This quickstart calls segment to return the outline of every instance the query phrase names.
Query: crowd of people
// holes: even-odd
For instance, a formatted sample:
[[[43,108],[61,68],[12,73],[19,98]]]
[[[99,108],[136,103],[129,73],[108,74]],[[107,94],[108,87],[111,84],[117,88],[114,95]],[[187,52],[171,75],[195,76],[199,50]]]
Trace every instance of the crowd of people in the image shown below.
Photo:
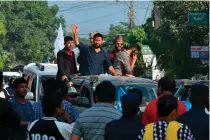
[[[149,103],[146,107],[145,111],[140,113],[139,107],[142,103],[142,98],[143,94],[141,90],[136,88],[130,89],[126,94],[121,97],[121,101],[122,113],[115,108],[116,98],[116,88],[110,81],[104,81],[98,84],[94,92],[94,98],[95,104],[91,107],[87,109],[78,107],[76,101],[78,96],[80,96],[71,81],[71,75],[78,73],[74,52],[72,51],[74,44],[80,49],[80,56],[76,59],[80,65],[79,72],[83,75],[98,75],[106,71],[115,76],[124,76],[133,77],[133,70],[137,57],[136,53],[138,47],[134,45],[127,49],[123,49],[123,40],[122,36],[117,36],[115,42],[115,46],[114,50],[108,53],[101,46],[103,42],[103,35],[99,33],[90,34],[91,47],[79,42],[78,33],[78,27],[75,25],[71,25],[73,37],[68,36],[64,38],[65,48],[57,53],[57,58],[58,72],[55,78],[48,79],[42,83],[44,91],[43,97],[41,101],[32,104],[29,100],[25,99],[28,89],[28,82],[24,77],[13,80],[11,84],[13,95],[8,101],[0,97],[0,139],[3,140],[64,140],[78,140],[82,139],[87,140],[168,140],[205,140],[209,139],[209,88],[203,84],[197,83],[191,86],[190,101],[193,107],[188,111],[185,105],[174,96],[176,84],[174,79],[166,76],[161,78],[158,82],[157,89],[157,93],[158,97]],[[0,77],[0,92],[2,92],[3,74]]]
[[[178,101],[174,94],[176,85],[174,79],[169,77],[163,77],[158,82],[158,97],[152,101],[147,105],[142,117],[137,117],[142,100],[142,90],[134,88],[129,90],[126,95],[121,97],[122,112],[118,111],[114,106],[116,99],[116,88],[110,81],[104,81],[98,84],[94,92],[95,101],[95,105],[85,110],[78,110],[74,102],[79,95],[73,86],[69,87],[66,83],[52,78],[47,80],[43,83],[44,93],[43,100],[32,104],[30,101],[25,99],[27,91],[27,81],[23,78],[16,79],[13,84],[15,95],[8,102],[6,99],[0,98],[0,106],[1,110],[0,115],[0,139],[4,140],[8,139],[21,140],[43,140],[47,139],[51,140],[62,140],[60,139],[78,140],[82,139],[87,140],[128,140],[126,139],[132,140],[136,139],[143,140],[150,140],[154,139],[161,140],[205,140],[209,139],[209,115],[204,109],[208,110],[209,102],[209,91],[208,87],[199,83],[194,84],[191,89],[190,100],[192,104],[192,108],[188,111],[182,102]]]

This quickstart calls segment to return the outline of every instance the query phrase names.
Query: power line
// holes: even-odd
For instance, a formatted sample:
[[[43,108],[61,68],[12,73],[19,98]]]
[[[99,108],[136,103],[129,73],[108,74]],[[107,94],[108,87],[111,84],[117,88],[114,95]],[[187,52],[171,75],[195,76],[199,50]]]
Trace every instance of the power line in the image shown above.
[[[149,9],[150,1],[149,1],[147,9],[145,14],[144,19],[142,23],[143,24],[146,18],[147,13]]]
[[[113,15],[119,12],[124,10],[125,9],[118,11],[117,11],[113,13],[106,15],[96,18],[89,20],[83,21],[76,24],[80,24],[84,23],[98,19],[99,19]]]
[[[140,24],[140,23],[136,17],[134,13],[134,18],[135,18],[138,24]],[[130,10],[131,8],[125,0],[124,2],[129,8]]]
[[[80,8],[82,6],[92,6],[94,4],[99,4],[95,2],[91,2],[93,3],[87,3],[79,5],[74,6],[61,10],[57,11],[60,12],[64,12],[70,10],[74,8]]]

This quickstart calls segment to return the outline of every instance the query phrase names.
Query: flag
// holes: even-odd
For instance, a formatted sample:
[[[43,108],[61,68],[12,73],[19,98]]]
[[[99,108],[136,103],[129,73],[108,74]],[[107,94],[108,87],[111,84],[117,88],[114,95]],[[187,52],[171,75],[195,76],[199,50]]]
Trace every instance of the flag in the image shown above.
[[[60,26],[58,30],[58,34],[54,44],[55,49],[54,50],[55,57],[57,57],[57,55],[58,51],[62,50],[64,47],[64,39],[62,27],[61,23],[60,22]]]

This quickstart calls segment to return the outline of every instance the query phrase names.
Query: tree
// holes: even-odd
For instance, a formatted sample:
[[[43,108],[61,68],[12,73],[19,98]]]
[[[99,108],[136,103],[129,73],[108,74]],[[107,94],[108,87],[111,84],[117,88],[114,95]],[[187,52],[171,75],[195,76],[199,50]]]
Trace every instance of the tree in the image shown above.
[[[5,37],[6,33],[5,22],[6,24],[5,17],[2,15],[0,15],[0,69],[1,71],[4,67],[6,63],[5,63],[8,58],[9,55],[7,54],[9,53],[2,49],[4,48],[2,46],[5,42],[6,38]]]
[[[202,64],[200,60],[194,60],[190,59],[190,46],[196,45],[199,46],[207,46],[209,42],[208,37],[209,25],[190,25],[188,22],[188,11],[197,10],[209,10],[209,3],[204,1],[173,1],[155,1],[154,6],[158,8],[160,11],[161,26],[156,30],[152,28],[151,24],[153,19],[148,19],[146,24],[143,26],[148,36],[147,41],[152,50],[158,58],[158,64],[160,68],[165,70],[167,74],[174,76],[178,78],[188,78],[192,77],[196,73],[200,73],[207,72],[205,67]],[[156,12],[158,11],[153,11]]]
[[[19,64],[27,64],[31,62],[41,62],[44,56],[53,54],[54,44],[53,46],[56,36],[55,28],[56,30],[61,22],[64,28],[65,26],[65,21],[62,16],[56,17],[59,7],[56,5],[49,7],[47,1],[11,1],[7,2],[3,0],[0,4],[0,11],[5,17],[6,24],[5,22],[7,32],[5,36],[7,40],[3,46],[3,49],[9,53],[9,59],[6,60],[7,66],[3,69],[7,69],[12,66]]]

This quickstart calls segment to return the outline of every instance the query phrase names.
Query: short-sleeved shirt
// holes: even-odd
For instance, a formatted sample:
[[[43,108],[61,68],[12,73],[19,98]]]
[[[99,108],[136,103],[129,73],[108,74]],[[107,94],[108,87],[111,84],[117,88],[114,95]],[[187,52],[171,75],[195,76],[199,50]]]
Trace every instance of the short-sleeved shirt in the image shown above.
[[[116,57],[114,61],[114,62],[113,66],[117,75],[122,76],[123,74],[123,76],[127,74],[132,74],[132,70],[130,64],[130,57],[127,51],[128,50],[126,50],[119,52],[119,53]]]
[[[50,117],[42,117],[44,118],[35,121],[30,124],[28,128],[29,135],[28,136],[29,140],[39,139],[42,140],[69,140],[73,126],[69,124],[57,121],[56,118]]]
[[[166,131],[169,124],[169,122],[163,121],[158,121],[158,122],[154,124],[153,131],[153,139],[156,140],[166,140]],[[195,139],[191,131],[188,127],[187,125],[183,124],[180,125],[182,126],[178,129],[177,134],[177,136],[178,140],[195,140]],[[138,139],[136,140],[143,140],[146,128],[145,130],[145,128],[147,127],[143,128],[140,132],[138,136]]]
[[[157,98],[152,101],[147,105],[143,115],[142,124],[146,125],[150,123],[153,123],[159,121],[159,118],[157,114],[157,105],[156,105],[159,99],[159,97]],[[178,116],[179,116],[186,112],[187,110],[184,104],[180,101],[178,101],[178,111],[177,109]]]
[[[111,66],[110,58],[109,60],[107,53],[104,49],[100,48],[102,49],[98,52],[95,51],[92,46],[86,46],[82,44],[78,44],[77,46],[80,51],[81,54],[82,52],[83,58],[82,60],[85,61],[81,63],[82,67],[82,69],[80,69],[81,75],[87,76],[88,75],[98,75],[102,74],[102,70],[103,66],[106,67],[106,66],[109,67]]]
[[[123,117],[118,120],[114,120],[107,124],[106,128],[105,129],[105,140],[136,140],[137,137],[139,133],[143,127],[143,125],[136,121],[129,118]]]
[[[21,103],[17,101],[15,97],[14,97],[10,100],[8,101],[11,103],[12,107],[15,111],[20,117],[22,122],[23,121],[30,121],[30,114],[32,110],[32,104],[27,100],[26,99],[24,104],[21,104]]]
[[[83,137],[84,140],[104,140],[105,128],[107,124],[113,120],[119,119],[121,117],[121,113],[115,109],[115,108],[112,104],[106,103],[98,103],[91,107],[91,108],[86,110],[80,114],[74,126],[72,133],[77,135],[81,137]]]
[[[177,121],[181,123],[186,124],[191,130],[196,140],[209,140],[209,115],[206,113],[204,108],[191,108],[189,111],[183,114],[179,117],[178,117]]]
[[[42,105],[41,102],[38,102],[33,104],[33,108],[30,116],[30,121],[32,122],[45,116],[42,109]],[[64,111],[69,113],[70,116],[72,120],[72,122],[75,122],[79,115],[78,111],[76,109],[72,104],[65,100],[63,100]],[[60,121],[65,121],[60,117],[57,119]]]
[[[26,99],[24,104],[23,104],[17,101],[15,97],[13,97],[13,98],[9,100],[9,101],[12,106],[12,107],[16,113],[20,116],[21,121],[29,122],[30,120],[30,116],[32,109],[32,104],[27,100]],[[16,131],[15,129],[15,132],[12,132],[16,139],[17,140],[21,140],[26,138],[27,131],[27,127],[25,126],[20,126],[20,128]]]

